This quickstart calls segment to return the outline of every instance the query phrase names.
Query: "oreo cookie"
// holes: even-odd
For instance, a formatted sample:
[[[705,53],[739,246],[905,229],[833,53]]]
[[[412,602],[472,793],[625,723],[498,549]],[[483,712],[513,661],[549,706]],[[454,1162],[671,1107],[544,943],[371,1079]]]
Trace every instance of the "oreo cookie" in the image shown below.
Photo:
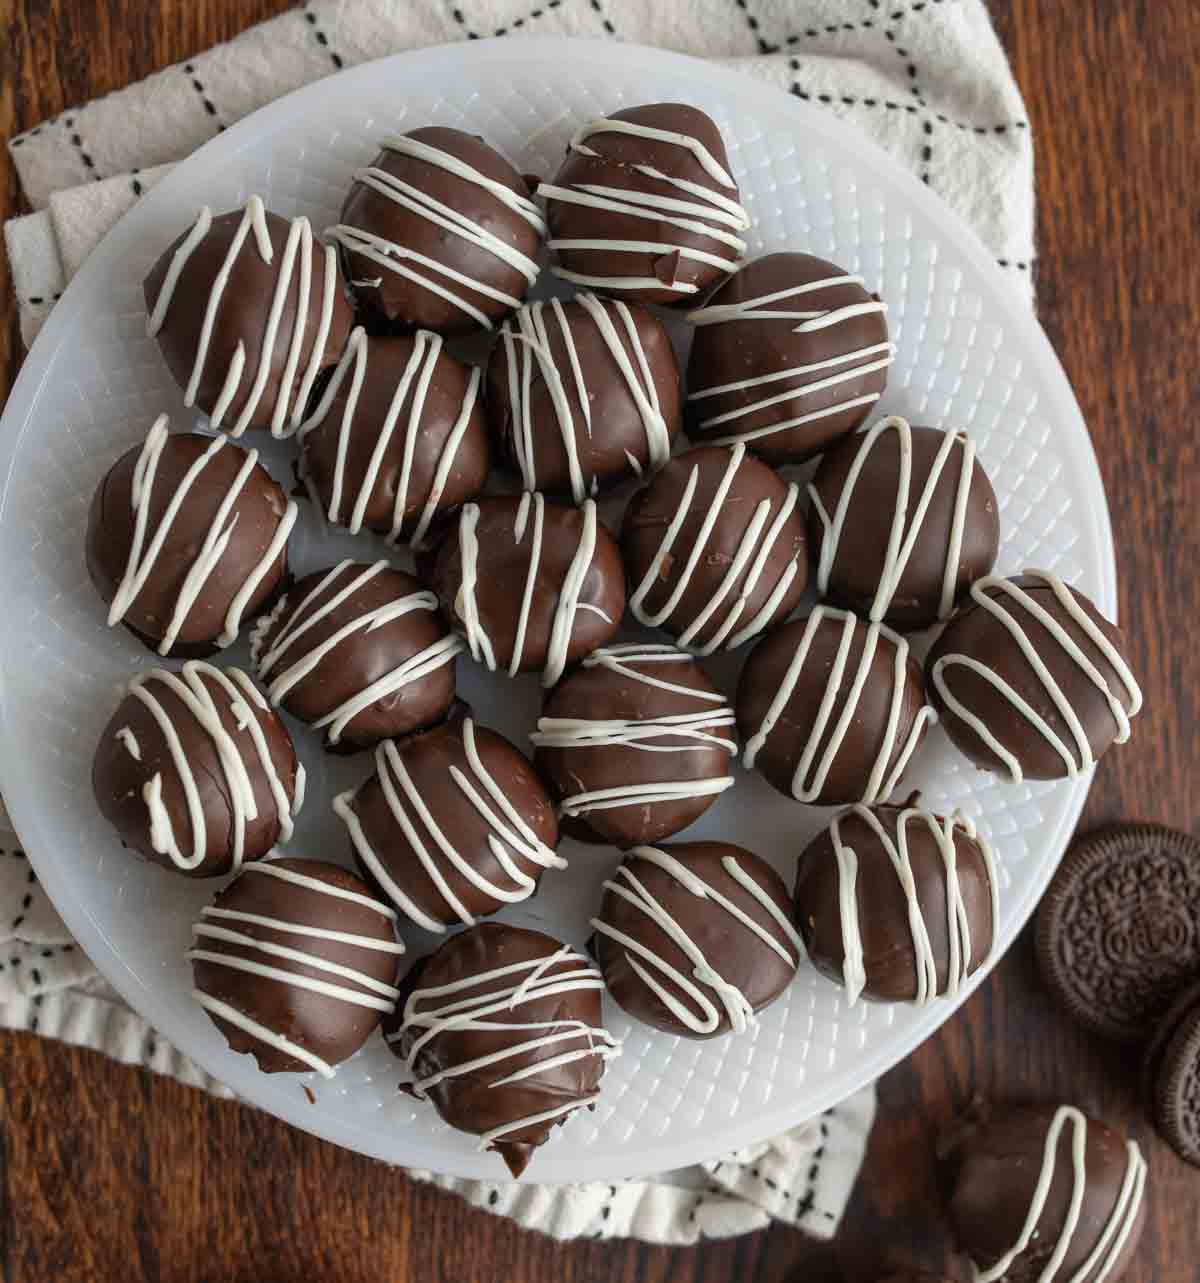
[[[1072,845],[1039,908],[1035,936],[1039,965],[1046,985],[1079,1022],[1097,1034],[1123,1043],[1140,1043],[1149,1038],[1184,983],[1200,972],[1200,841],[1184,833],[1153,825],[1121,825],[1091,833]]]
[[[1168,1010],[1146,1050],[1142,1064],[1142,1088],[1147,1107],[1158,1131],[1181,1157],[1195,1166],[1200,1166],[1200,978],[1188,985]]]

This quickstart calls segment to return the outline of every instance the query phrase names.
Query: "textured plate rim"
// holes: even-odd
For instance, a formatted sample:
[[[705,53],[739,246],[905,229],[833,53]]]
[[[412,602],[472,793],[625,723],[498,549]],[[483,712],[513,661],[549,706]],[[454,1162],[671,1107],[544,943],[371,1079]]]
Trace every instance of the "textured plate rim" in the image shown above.
[[[135,234],[137,223],[207,163],[226,166],[251,147],[265,145],[299,108],[316,101],[352,97],[385,66],[394,68],[400,83],[406,70],[419,64],[422,73],[469,74],[538,59],[601,70],[635,55],[650,84],[654,74],[703,76],[709,86],[726,92],[744,114],[792,115],[796,133],[810,132],[845,154],[939,227],[937,235],[954,246],[979,274],[990,304],[1001,312],[1041,376],[1060,447],[1102,500],[1078,514],[1082,537],[1099,552],[1101,582],[1094,597],[1102,612],[1116,619],[1115,555],[1107,502],[1095,452],[1075,396],[1044,331],[976,235],[940,198],[858,130],[823,111],[742,73],[698,58],[644,46],[551,35],[528,35],[448,44],[406,52],[350,68],[300,88],[251,114],[201,147],[151,190],[109,233],[72,280],[27,355],[0,420],[0,524],[6,519],[12,475],[20,445],[31,425],[50,368],[49,357],[60,345],[74,299]],[[1012,932],[1001,941],[990,965],[975,974],[955,999],[933,1003],[901,1036],[888,1039],[825,1090],[806,1093],[802,1110],[780,1106],[756,1114],[753,1121],[702,1139],[665,1145],[619,1166],[588,1160],[587,1179],[618,1180],[689,1165],[765,1139],[833,1107],[908,1056],[966,1001],[1019,935],[1051,877],[1086,801],[1094,771],[1059,786],[1071,794],[1047,846],[1055,855],[1045,859],[1012,909]],[[214,1068],[203,1051],[193,1056],[187,1017],[133,972],[86,905],[75,898],[66,868],[40,850],[41,820],[25,799],[26,764],[18,754],[0,755],[0,784],[16,830],[48,895],[103,976],[154,1028],[212,1074]],[[379,1127],[340,1119],[335,1128],[307,1104],[257,1100],[251,1091],[246,1101],[314,1135],[392,1164],[404,1164],[405,1158]],[[577,1160],[555,1156],[553,1143],[538,1155],[530,1183],[553,1184],[580,1180]],[[16,659],[8,633],[0,634],[0,737],[11,733],[6,674]],[[479,1178],[503,1178],[490,1154],[464,1164],[452,1155],[444,1173]],[[0,564],[0,594],[7,587],[9,568]]]

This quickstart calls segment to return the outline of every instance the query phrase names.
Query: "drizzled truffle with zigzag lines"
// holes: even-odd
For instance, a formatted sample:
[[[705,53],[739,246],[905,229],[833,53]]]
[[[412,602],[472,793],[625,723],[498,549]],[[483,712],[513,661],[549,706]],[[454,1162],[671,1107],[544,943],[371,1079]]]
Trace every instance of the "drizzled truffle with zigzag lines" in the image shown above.
[[[696,442],[720,444],[744,443],[771,464],[802,462],[826,449],[860,425],[883,392],[896,348],[887,335],[886,304],[868,292],[862,278],[832,263],[806,254],[779,252],[749,262],[687,319],[696,327],[688,368],[687,433]]]
[[[185,394],[184,403],[208,413],[212,426],[238,438],[248,429],[269,429],[274,437],[290,436],[297,428],[319,373],[338,359],[350,330],[353,317],[333,247],[319,244],[306,217],[285,219],[265,209],[260,198],[252,195],[244,208],[215,216],[204,206],[191,228],[168,247],[144,281],[149,336],[156,337],[165,361]]]
[[[747,246],[742,236],[751,225],[730,170],[724,141],[714,121],[695,107],[667,102],[626,109],[584,125],[569,141],[567,156],[552,182],[540,183],[537,194],[546,199],[551,248],[557,256],[555,274],[569,282],[632,302],[685,306],[735,269]]]

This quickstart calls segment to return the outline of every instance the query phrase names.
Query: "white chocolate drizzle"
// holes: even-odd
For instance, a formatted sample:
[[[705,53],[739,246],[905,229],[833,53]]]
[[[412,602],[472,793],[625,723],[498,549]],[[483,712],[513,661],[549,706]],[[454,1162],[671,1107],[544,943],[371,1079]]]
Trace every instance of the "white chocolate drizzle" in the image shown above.
[[[589,498],[580,505],[581,527],[579,539],[556,599],[542,681],[546,688],[556,683],[564,671],[576,614],[584,608],[602,612],[579,599],[597,544],[598,526],[595,502]],[[467,503],[461,510],[458,528],[462,581],[454,602],[455,614],[462,622],[466,642],[472,657],[493,672],[498,668],[494,648],[480,618],[477,599],[479,546],[476,531],[480,515],[479,504]],[[543,554],[545,499],[540,493],[523,492],[514,521],[513,540],[519,547],[530,534],[528,567],[518,612],[512,657],[507,670],[510,676],[520,672],[536,582]]]
[[[783,941],[727,896],[666,851],[656,847],[634,846],[604,888],[608,894],[619,897],[642,912],[682,951],[692,965],[689,977],[652,949],[599,917],[592,919],[592,929],[623,947],[628,966],[684,1026],[699,1036],[717,1032],[724,1012],[734,1033],[744,1032],[755,1020],[754,1012],[741,989],[725,980],[682,924],[662,907],[631,868],[639,860],[665,871],[695,897],[717,904],[783,960],[786,965],[795,969],[804,953],[802,942],[791,921],[755,879],[745,873],[733,855],[722,858],[723,870],[761,906],[783,937]],[[690,1000],[692,1007],[682,1000],[657,977],[664,977]]]
[[[402,409],[411,392],[408,414],[402,429],[402,459],[387,542],[400,544],[413,482],[413,463],[418,437],[429,429],[421,423],[432,378],[443,351],[443,339],[438,335],[423,330],[415,333],[413,350],[401,375],[382,424],[367,425],[375,436],[375,446],[348,512],[343,511],[347,458],[361,391],[368,372],[369,340],[364,329],[356,326],[315,411],[298,427],[297,434],[302,445],[307,435],[323,424],[348,374],[353,370],[340,422],[334,473],[326,517],[330,523],[345,526],[350,532],[359,534],[386,455],[395,436]],[[422,548],[477,402],[481,376],[479,368],[473,366],[458,414],[439,453],[425,503],[406,541],[413,548]],[[302,482],[313,492],[306,464],[306,456],[302,451],[299,468]]]
[[[294,318],[270,426],[274,438],[289,436],[297,428],[315,379],[322,366],[339,284],[335,249],[321,246],[323,261],[321,305],[308,362],[297,385],[298,366],[308,332],[314,258],[317,250],[308,218],[300,217],[291,220],[263,330],[259,359],[243,410],[231,427],[223,428],[223,416],[240,389],[246,361],[245,342],[239,341],[210,417],[212,427],[239,438],[250,425],[270,379],[284,314],[297,270],[299,275]],[[184,402],[187,407],[194,406],[206,366],[217,317],[235,263],[250,234],[262,262],[272,265],[275,254],[263,202],[252,194],[211,287]],[[212,211],[204,206],[187,236],[175,251],[146,328],[151,337],[158,334],[166,320],[184,269],[212,228]]]
[[[568,465],[572,496],[577,505],[596,489],[596,480],[585,477],[579,455],[577,415],[588,438],[592,435],[591,397],[568,316],[559,299],[529,304],[503,325],[500,336],[505,349],[512,439],[525,490],[538,490],[532,407],[534,369],[546,386]],[[642,422],[646,443],[646,456],[650,470],[657,471],[670,457],[671,443],[645,349],[634,318],[627,305],[618,301],[607,305],[591,293],[580,293],[573,300],[595,327],[620,374]],[[572,378],[569,389],[551,354],[551,334],[547,321],[547,308],[553,319],[567,356]],[[634,471],[642,475],[642,465],[626,452]],[[621,323],[620,331],[608,313],[610,306]],[[571,389],[575,394],[576,408],[571,405]]]
[[[111,627],[123,619],[146,584],[161,555],[163,546],[191,491],[199,483],[210,461],[229,445],[227,437],[215,436],[202,454],[190,466],[169,501],[154,531],[147,529],[158,466],[170,437],[165,413],[155,420],[144,443],[134,471],[131,494],[134,528],[125,569],[108,610],[107,623]],[[212,519],[202,544],[182,583],[165,632],[157,648],[160,655],[169,654],[188,615],[225,552],[238,520],[237,503],[257,464],[258,450],[250,450]],[[236,640],[246,606],[283,549],[297,517],[297,504],[289,500],[266,550],[228,606],[218,644],[224,648]]]
[[[397,956],[404,953],[404,945],[394,939],[385,939],[209,905],[202,910],[201,920],[193,926],[194,945],[186,954],[187,960],[225,967],[386,1014],[394,1010],[399,989],[367,973],[326,958],[317,953],[254,935],[229,924],[245,924],[314,941],[324,940]],[[258,1041],[310,1066],[326,1077],[334,1077],[333,1067],[284,1035],[265,1026],[216,997],[194,987],[192,995],[208,1012],[250,1034]],[[313,877],[265,863],[249,865],[242,876],[260,872],[317,892],[348,900],[394,919],[387,907],[366,896],[339,888]],[[262,955],[269,961],[263,962],[219,950],[221,943]],[[312,977],[287,968],[286,963],[326,973],[335,981]]]
[[[858,818],[871,829],[891,862],[905,900],[912,941],[916,982],[914,1004],[922,1007],[938,996],[937,961],[922,912],[909,850],[908,827],[911,822],[923,825],[935,842],[943,864],[946,887],[946,926],[949,949],[945,995],[955,996],[972,971],[973,945],[968,914],[959,879],[956,835],[959,830],[980,847],[990,893],[992,952],[999,934],[998,874],[991,848],[968,817],[959,812],[943,818],[916,807],[905,807],[896,818],[894,833],[889,833],[876,812],[860,804],[834,818],[829,830],[838,870],[839,916],[843,950],[843,979],[850,1007],[856,1003],[866,985],[865,967],[857,886],[858,853],[843,839],[842,824],[848,814]]]
[[[470,855],[456,847],[413,780],[395,743],[386,740],[376,747],[375,758],[379,784],[391,814],[406,843],[446,905],[450,915],[467,927],[476,921],[447,881],[446,872],[455,873],[500,904],[518,903],[529,898],[537,890],[537,876],[532,876],[521,864],[536,866],[537,870],[567,868],[567,863],[539,838],[488,771],[478,750],[473,719],[465,718],[462,724],[462,742],[470,774],[452,764],[449,773],[465,804],[483,820],[488,829],[486,845],[510,884],[505,886],[492,881],[476,868]],[[332,807],[348,828],[356,852],[380,886],[407,917],[423,929],[441,933],[446,927],[426,912],[400,887],[368,836],[354,807],[355,790],[335,796]]]
[[[866,624],[851,613],[819,604],[807,618],[805,629],[781,683],[757,731],[745,743],[743,761],[750,769],[785,710],[799,680],[818,629],[824,622],[841,623],[841,635],[833,664],[824,677],[824,694],[793,776],[791,794],[798,801],[812,803],[819,797],[842,744],[855,719],[881,642],[893,648],[892,689],[888,717],[860,802],[871,804],[883,801],[892,793],[916,748],[926,724],[936,721],[936,711],[924,703],[902,742],[900,720],[906,694],[909,647],[905,638],[878,622]],[[861,630],[862,648],[855,671],[848,675],[850,653]],[[843,699],[840,689],[849,675],[850,686]],[[824,752],[817,753],[828,729]]]
[[[588,238],[550,238],[548,247],[557,251],[587,250],[644,255],[665,259],[676,256],[716,267],[725,274],[734,271],[747,243],[735,233],[748,229],[751,219],[737,200],[696,181],[673,177],[649,164],[611,162],[615,167],[636,172],[681,191],[680,197],[596,183],[578,183],[568,187],[542,182],[537,194],[547,199],[613,212],[664,225],[663,241],[625,239],[600,236]],[[601,133],[619,133],[679,147],[691,153],[707,177],[736,196],[737,184],[701,141],[690,135],[613,118],[601,118],[588,123],[571,139],[567,150],[604,162],[610,159],[586,143],[589,138]],[[609,290],[668,290],[678,294],[698,293],[697,284],[649,277],[589,275],[557,266],[551,268],[559,277],[579,285]],[[732,251],[732,257],[677,243],[669,238],[672,226],[706,238]]]
[[[793,554],[758,612],[743,622],[752,595],[766,571],[770,555],[796,510],[799,488],[793,482],[772,518],[773,499],[765,498],[758,503],[721,582],[707,604],[678,635],[678,646],[700,655],[709,655],[720,649],[735,649],[769,625],[799,571],[800,548]],[[645,598],[661,581],[661,572],[690,513],[701,475],[698,463],[693,465],[677,509],[646,572],[629,601],[630,610],[641,623],[654,628],[670,621],[704,557],[706,546],[718,522],[737,471],[746,457],[746,447],[739,442],[730,450],[728,464],[673,587],[662,606],[652,611],[645,606]],[[728,600],[728,606],[712,637],[703,646],[692,643],[711,618]]]
[[[736,755],[737,741],[719,732],[736,724],[735,714],[718,692],[688,687],[642,672],[639,666],[672,663],[695,663],[691,656],[673,646],[649,643],[632,643],[599,649],[584,660],[581,667],[603,667],[619,673],[623,678],[667,691],[711,705],[698,711],[637,720],[540,717],[531,741],[539,748],[567,750],[613,746],[644,752],[681,753],[712,745]],[[582,791],[563,798],[558,809],[564,814],[577,817],[598,810],[650,805],[719,794],[735,784],[731,775],[688,780],[631,783],[606,789]]]
[[[885,340],[815,362],[804,363],[766,374],[690,391],[689,403],[823,374],[818,378],[788,388],[703,419],[698,427],[708,430],[756,414],[771,407],[833,388],[887,368],[895,361],[896,344]],[[814,311],[770,306],[801,295],[840,286],[864,286],[863,277],[844,274],[779,290],[737,303],[707,305],[688,314],[686,320],[698,327],[737,321],[785,321],[793,334],[804,334],[832,327],[860,316],[887,312],[886,303],[872,299]],[[716,445],[750,441],[877,402],[880,393],[866,393],[811,412],[747,432],[739,432],[713,439]]]
[[[365,567],[348,559],[333,567],[305,597],[289,609],[286,595],[252,639],[251,657],[261,681],[267,682],[268,697],[276,708],[285,701],[287,693],[340,645],[358,634],[369,633],[416,610],[437,611],[437,597],[427,588],[405,594],[354,616],[321,643],[295,648],[300,639],[389,566],[383,559]],[[325,729],[327,742],[335,746],[349,723],[369,706],[452,662],[463,646],[453,634],[447,633],[312,722],[313,729]],[[268,647],[267,634],[281,618],[286,620]],[[333,586],[349,570],[341,587]]]
[[[601,1026],[574,1019],[520,1020],[514,1017],[521,1007],[575,992],[604,990],[604,982],[597,968],[566,944],[544,957],[485,970],[441,986],[414,989],[405,1003],[402,1027],[387,1039],[393,1043],[410,1031],[419,1030],[406,1054],[414,1093],[423,1098],[443,1081],[497,1067],[500,1075],[489,1084],[492,1089],[534,1078],[549,1069],[594,1057],[607,1061],[621,1054],[621,1044]],[[526,1034],[501,1049],[469,1061],[446,1063],[436,1072],[420,1079],[415,1073],[420,1051],[444,1034],[503,1031]],[[479,1147],[482,1151],[505,1136],[596,1103],[598,1093],[501,1124],[481,1135]],[[564,1050],[506,1075],[504,1062],[560,1045]],[[503,978],[511,982],[483,993],[479,991]],[[549,974],[558,964],[570,964],[570,969]]]
[[[183,793],[191,832],[191,850],[187,853],[164,802],[162,772],[156,772],[141,787],[146,806],[152,848],[182,870],[193,870],[203,863],[207,852],[208,834],[200,785],[171,712],[155,692],[155,686],[165,687],[180,702],[209,738],[220,763],[232,824],[231,868],[240,869],[244,857],[246,823],[258,818],[251,762],[257,762],[271,792],[280,828],[279,842],[289,841],[302,794],[302,768],[298,764],[293,796],[289,798],[254,708],[266,713],[268,705],[247,675],[237,668],[222,670],[201,661],[188,661],[179,674],[156,668],[135,676],[129,687],[129,695],[144,704],[162,735]],[[209,682],[218,687],[236,721],[236,734],[226,728]],[[137,761],[142,757],[123,741]]]
[[[446,300],[489,331],[494,327],[484,312],[444,280],[503,304],[508,309],[520,308],[521,300],[396,242],[348,224],[338,223],[326,229],[326,238],[394,274],[408,279]],[[538,264],[481,223],[422,189],[374,165],[356,171],[353,181],[493,257],[521,274],[531,286],[539,274]],[[463,160],[428,143],[408,137],[386,137],[381,144],[383,149],[432,165],[479,187],[527,222],[542,237],[546,224],[536,204]]]
[[[933,685],[949,710],[970,728],[1007,769],[1011,782],[1022,783],[1023,773],[1019,756],[1006,747],[984,720],[953,694],[947,681],[947,670],[961,666],[986,681],[1061,757],[1067,778],[1076,778],[1096,762],[1083,722],[1023,625],[1020,613],[1041,625],[1105,701],[1117,728],[1116,744],[1129,740],[1131,719],[1142,707],[1142,693],[1128,664],[1060,578],[1048,571],[1029,569],[1023,572],[1048,588],[1084,639],[1096,648],[1116,673],[1124,692],[1114,691],[1101,671],[1062,623],[1027,590],[1004,576],[992,575],[976,580],[970,591],[971,600],[1000,623],[1042,686],[1046,697],[1068,728],[1070,740],[1061,737],[1042,714],[998,673],[970,654],[943,653],[930,668]]]
[[[975,1283],[998,1283],[1041,1232],[1039,1227],[1057,1171],[1060,1137],[1068,1124],[1071,1128],[1071,1193],[1066,1213],[1051,1254],[1038,1277],[1038,1283],[1054,1283],[1082,1220],[1087,1183],[1086,1151],[1088,1118],[1073,1106],[1059,1106],[1047,1130],[1040,1171],[1023,1228],[1014,1246],[991,1266],[984,1270],[973,1264]],[[1066,1283],[1104,1283],[1111,1275],[1135,1226],[1145,1191],[1147,1163],[1135,1141],[1127,1140],[1125,1173],[1116,1199],[1093,1250]]]
[[[912,501],[913,444],[911,427],[905,419],[893,416],[883,419],[859,437],[859,447],[845,479],[832,518],[825,508],[814,484],[807,486],[811,502],[824,531],[817,571],[818,593],[827,594],[830,578],[846,528],[846,522],[855,489],[873,448],[887,432],[896,432],[899,451],[899,465],[892,520],[879,585],[868,615],[871,621],[881,620],[889,610],[931,507],[933,496],[955,446],[959,445],[959,474],[944,560],[944,568],[937,618],[946,619],[953,609],[976,454],[974,443],[965,433],[944,433],[910,520],[907,513]]]
[[[139,742],[129,726],[122,726],[114,733],[114,738],[121,742],[131,757],[136,761],[141,761],[141,752]]]

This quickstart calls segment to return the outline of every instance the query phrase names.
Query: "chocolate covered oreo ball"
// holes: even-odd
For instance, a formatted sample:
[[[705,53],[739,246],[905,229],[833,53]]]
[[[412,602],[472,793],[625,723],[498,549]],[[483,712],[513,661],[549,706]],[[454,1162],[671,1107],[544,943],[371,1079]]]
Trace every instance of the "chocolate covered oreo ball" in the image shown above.
[[[798,486],[787,483],[738,445],[730,449],[706,446],[675,457],[649,485],[636,494],[626,510],[620,537],[631,587],[630,610],[642,624],[662,628],[677,638],[679,645],[702,656],[738,647],[784,618],[798,604],[807,583],[808,567],[804,523],[797,509]]]
[[[1013,579],[990,575],[973,583],[965,606],[950,621],[926,660],[930,693],[952,741],[974,764],[1010,780],[1075,778],[1087,770],[1113,744],[1129,739],[1131,718],[1141,709],[1142,694],[1124,656],[1121,632],[1101,616],[1091,601],[1051,573],[1029,569]]]
[[[237,437],[248,429],[269,429],[275,437],[289,436],[300,422],[317,375],[339,358],[353,320],[334,249],[316,242],[307,217],[288,220],[266,210],[258,196],[251,196],[245,209],[214,216],[206,206],[193,225],[166,250],[144,281],[149,334],[156,338],[169,369],[184,391],[184,403],[208,413],[212,427]]]
[[[375,754],[376,772],[356,790],[336,796],[332,806],[349,830],[354,857],[365,877],[408,919],[427,930],[440,931],[451,925],[473,925],[477,918],[534,895],[544,869],[567,867],[557,855],[558,825],[551,799],[528,761],[501,735],[460,716],[430,730],[378,745]]]
[[[750,222],[730,170],[724,142],[715,123],[703,112],[686,104],[666,103],[626,109],[584,125],[571,139],[566,158],[552,182],[541,182],[537,193],[546,200],[550,247],[557,257],[556,274],[568,281],[631,301],[669,305],[688,303],[735,269],[747,246],[742,237]]]
[[[1035,1279],[1077,1280],[1081,1283],[1118,1283],[1134,1257],[1146,1217],[1146,1163],[1137,1144],[1071,1106],[1011,1108],[963,1131],[949,1157],[952,1186],[950,1217],[959,1247],[971,1260],[979,1283],[1034,1283]]]
[[[694,441],[727,444],[743,442],[771,464],[800,462],[820,453],[859,426],[883,392],[896,347],[888,339],[885,304],[866,291],[862,278],[812,255],[786,252],[768,255],[748,263],[687,319],[696,327],[688,368],[687,432]]]
[[[107,625],[121,623],[160,655],[205,656],[235,642],[243,620],[270,603],[286,577],[288,537],[296,520],[297,507],[257,461],[257,451],[247,451],[220,436],[169,432],[165,414],[155,421],[143,445],[127,451],[109,470],[93,495],[86,534],[86,559],[90,578],[109,607]]]
[[[455,695],[455,658],[463,646],[447,631],[437,613],[437,598],[413,577],[380,561],[367,565],[346,560],[328,570],[315,572],[300,579],[256,629],[251,641],[251,659],[272,703],[324,733],[326,748],[348,753],[432,725],[446,715]]]
[[[824,456],[808,489],[811,501],[808,533],[817,560],[817,590],[866,617],[906,629],[923,628],[949,616],[972,582],[993,570],[999,546],[998,504],[992,487],[976,456],[974,444],[966,434],[911,426],[902,418],[888,417],[861,434],[848,437]]]
[[[634,643],[598,649],[548,694],[532,740],[537,749],[536,761],[554,791],[564,816],[581,819],[594,833],[622,848],[660,840],[680,831],[699,818],[734,781],[729,769],[737,748],[734,711],[697,662],[686,653],[670,645]]]
[[[577,1109],[594,1106],[608,1060],[620,1053],[620,1046],[601,1025],[602,976],[587,958],[545,934],[498,923],[482,923],[451,938],[432,955],[418,962],[405,978],[395,1014],[384,1023],[385,1039],[412,1075],[411,1093],[430,1100],[450,1126],[480,1136],[480,1147],[498,1152],[515,1178],[524,1171],[534,1151]]]
[[[612,996],[632,1016],[667,1033],[698,1039],[745,1030],[758,1012],[775,1000],[793,979],[803,950],[792,920],[785,883],[769,865],[746,849],[724,842],[696,842],[663,847],[639,846],[630,851],[606,886],[591,945]]]
[[[395,939],[393,911],[370,895],[365,884],[351,872],[325,862],[289,858],[249,865],[203,912],[193,929],[194,939],[187,956],[193,967],[193,997],[207,1012],[234,1052],[252,1054],[263,1073],[315,1071],[332,1079],[336,1066],[358,1051],[383,1018],[393,1011],[398,992],[395,983],[398,959],[405,949]]]
[[[153,862],[191,877],[215,877],[238,869],[244,861],[261,860],[276,844],[289,841],[304,792],[304,774],[286,728],[245,673],[232,667],[223,670],[201,661],[188,661],[178,673],[156,668],[137,674],[103,732],[93,760],[92,787],[99,808],[126,846]]]
[[[612,638],[619,625],[625,608],[624,573],[617,545],[598,519],[594,502],[588,499],[577,509],[546,501],[540,494],[527,492],[519,497],[486,497],[462,507],[456,527],[439,549],[432,578],[444,615],[463,636],[473,657],[493,672],[503,668],[510,674],[541,669],[544,686],[555,684],[568,664],[576,662]]]
[[[809,958],[821,973],[844,985],[850,1006],[861,996],[876,1001],[924,1004],[942,995],[955,996],[965,981],[990,956],[998,925],[997,873],[991,850],[969,819],[957,813],[946,818],[912,805],[869,807],[857,805],[839,815],[805,849],[800,858],[795,888],[795,915]]]
[[[657,471],[667,460],[681,423],[679,370],[668,334],[648,310],[584,293],[565,303],[557,299],[528,305],[504,324],[488,363],[487,396],[490,423],[510,466],[520,474],[523,489],[570,496],[576,503],[627,477]]]
[[[361,308],[376,324],[392,329],[424,329],[448,335],[489,328],[520,305],[539,272],[537,260],[546,226],[523,177],[480,136],[439,125],[384,139],[371,165],[357,171],[337,224],[326,230],[326,237],[341,248],[348,278]]]
[[[364,528],[385,536],[390,543],[423,546],[441,518],[481,491],[489,470],[490,452],[479,389],[481,373],[449,356],[439,335],[421,331],[412,336],[370,338],[358,327],[316,407],[299,429],[300,454],[296,474],[329,522],[357,533]]]
[[[745,766],[758,769],[775,788],[801,802],[819,805],[882,802],[892,793],[936,713],[926,704],[921,669],[911,657],[906,640],[880,624],[866,624],[851,613],[820,605],[807,618],[791,621],[763,640],[750,655],[740,677],[736,705]]]

